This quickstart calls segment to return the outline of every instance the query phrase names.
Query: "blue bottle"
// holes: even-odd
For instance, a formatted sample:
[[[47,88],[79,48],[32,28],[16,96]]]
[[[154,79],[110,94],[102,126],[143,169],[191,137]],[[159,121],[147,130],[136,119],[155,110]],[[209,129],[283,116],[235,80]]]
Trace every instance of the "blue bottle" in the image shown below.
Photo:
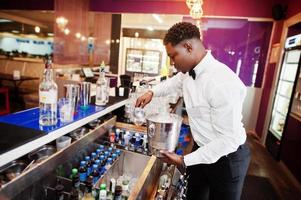
[[[104,145],[99,145],[99,148],[102,152],[104,149]]]
[[[111,147],[108,148],[109,155],[112,155],[113,151],[113,148]]]
[[[81,182],[85,182],[87,179],[87,172],[86,163],[85,161],[81,161],[80,163],[79,174],[79,178]]]
[[[118,155],[116,156],[120,156],[121,154],[121,150],[117,149],[115,153]]]
[[[117,155],[118,154],[114,153],[112,155],[112,159],[114,162],[117,158]]]
[[[92,165],[91,160],[89,156],[85,156],[86,166],[87,172],[87,176],[89,176],[92,172]]]
[[[110,156],[107,160],[107,165],[112,165],[113,161],[113,160]]]
[[[93,184],[95,184],[98,180],[100,176],[98,169],[98,167],[95,163],[93,166],[93,170],[92,174],[93,178]]]
[[[101,154],[101,150],[98,148],[97,150],[96,148],[96,153],[98,158],[99,158]]]
[[[104,154],[105,159],[107,159],[109,156],[109,152],[107,151],[105,151]]]
[[[91,162],[94,163],[95,161],[96,159],[97,161],[97,157],[95,152],[94,151],[91,155]]]

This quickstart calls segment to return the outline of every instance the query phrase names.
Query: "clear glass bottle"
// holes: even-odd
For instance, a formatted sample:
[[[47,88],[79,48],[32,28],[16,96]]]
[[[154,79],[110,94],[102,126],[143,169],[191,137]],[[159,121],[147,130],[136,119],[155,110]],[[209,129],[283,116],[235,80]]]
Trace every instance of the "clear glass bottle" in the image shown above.
[[[103,106],[107,104],[109,100],[109,87],[107,78],[105,76],[105,68],[104,63],[103,61],[100,67],[100,72],[99,77],[96,83],[96,95],[95,104],[99,106]]]
[[[52,65],[51,59],[48,59],[45,64],[45,68],[42,81],[39,86],[39,108],[40,112],[39,117],[39,124],[43,126],[47,126],[56,125],[57,121],[57,104],[58,88],[53,78],[53,74]]]

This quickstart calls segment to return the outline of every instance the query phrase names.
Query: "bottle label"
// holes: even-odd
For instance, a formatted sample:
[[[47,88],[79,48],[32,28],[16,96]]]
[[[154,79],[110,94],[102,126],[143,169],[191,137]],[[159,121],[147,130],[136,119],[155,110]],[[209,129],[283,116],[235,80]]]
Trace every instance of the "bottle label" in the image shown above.
[[[57,91],[55,90],[52,90],[48,91],[39,91],[39,101],[40,103],[51,104],[57,103]]]
[[[107,88],[104,86],[97,86],[96,91],[96,101],[101,102],[106,102],[107,96]]]

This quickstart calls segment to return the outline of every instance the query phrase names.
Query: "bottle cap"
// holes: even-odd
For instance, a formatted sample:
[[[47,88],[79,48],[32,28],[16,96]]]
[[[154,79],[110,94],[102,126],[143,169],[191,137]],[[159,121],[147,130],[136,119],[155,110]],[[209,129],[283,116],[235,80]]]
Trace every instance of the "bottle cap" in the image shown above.
[[[86,162],[85,161],[81,161],[80,164],[82,166],[86,164]]]
[[[87,161],[90,160],[90,156],[85,156],[85,160]]]
[[[100,185],[100,189],[102,190],[106,190],[106,184],[104,183]]]
[[[72,171],[72,175],[76,175],[78,172],[79,171],[75,168],[73,168]]]
[[[93,166],[93,169],[97,169],[98,167],[95,163]]]

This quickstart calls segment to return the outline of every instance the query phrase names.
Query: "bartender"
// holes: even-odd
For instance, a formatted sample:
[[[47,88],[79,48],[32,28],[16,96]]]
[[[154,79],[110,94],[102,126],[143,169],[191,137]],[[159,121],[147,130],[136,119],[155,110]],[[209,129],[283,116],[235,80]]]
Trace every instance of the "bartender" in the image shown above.
[[[187,171],[188,177],[188,184],[187,199],[192,200],[206,199],[227,200],[239,200],[241,195],[244,180],[250,161],[250,154],[249,149],[246,143],[246,133],[242,121],[242,112],[243,102],[246,95],[246,87],[239,78],[229,67],[215,59],[210,51],[205,50],[205,48],[200,37],[199,29],[193,24],[186,22],[182,22],[174,25],[169,29],[164,39],[164,44],[168,55],[173,62],[179,73],[166,81],[159,84],[149,91],[137,99],[136,106],[143,107],[150,102],[153,96],[165,96],[179,89],[182,91],[191,129],[192,135],[195,142],[193,151],[183,157],[171,152],[161,152],[164,156],[163,160],[168,163],[176,165],[180,171]]]

